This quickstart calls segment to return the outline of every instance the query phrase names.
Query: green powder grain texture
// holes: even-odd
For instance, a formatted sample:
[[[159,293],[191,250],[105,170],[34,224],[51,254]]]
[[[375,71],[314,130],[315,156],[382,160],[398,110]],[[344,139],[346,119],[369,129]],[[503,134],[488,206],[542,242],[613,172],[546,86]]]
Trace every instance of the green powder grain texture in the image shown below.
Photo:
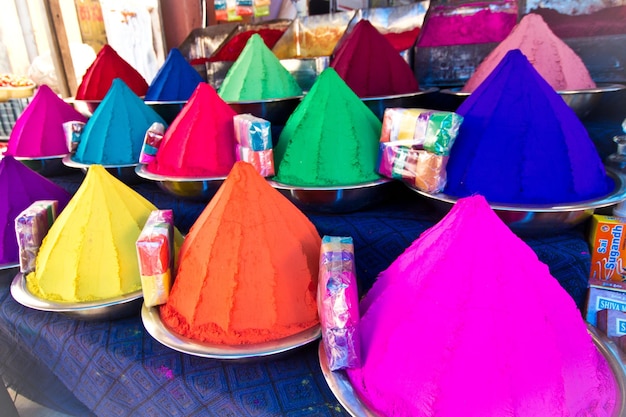
[[[300,96],[304,93],[294,78],[265,44],[260,35],[255,34],[250,37],[240,55],[228,72],[219,90],[220,97],[226,102],[256,101]]]
[[[285,184],[309,187],[326,187],[356,185],[374,181],[380,178],[376,171],[381,130],[381,122],[376,116],[345,83],[332,68],[327,68],[317,79],[310,90],[290,117],[280,135],[274,154],[277,173],[274,179]]]

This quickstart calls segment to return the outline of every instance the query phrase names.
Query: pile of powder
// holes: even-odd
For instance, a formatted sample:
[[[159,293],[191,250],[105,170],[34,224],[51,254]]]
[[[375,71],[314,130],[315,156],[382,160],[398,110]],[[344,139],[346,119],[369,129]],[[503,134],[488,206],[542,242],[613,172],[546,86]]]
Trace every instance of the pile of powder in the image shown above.
[[[77,90],[75,99],[80,100],[102,100],[109,90],[112,84],[114,79],[119,78],[139,97],[143,97],[146,93],[149,87],[146,81],[139,72],[120,56],[117,53],[112,47],[107,44],[102,47],[94,61],[86,71]]]
[[[462,92],[473,92],[487,77],[510,50],[519,49],[547,82],[556,90],[577,90],[595,88],[596,86],[581,58],[566,44],[554,34],[540,15],[534,14],[527,14],[504,40],[484,59],[464,86]]]
[[[418,83],[412,69],[398,52],[372,24],[369,20],[362,19],[358,22],[336,50],[332,61],[330,65],[354,92],[362,98],[414,93],[419,90]]]
[[[201,82],[176,118],[165,132],[155,159],[146,166],[147,171],[159,175],[179,177],[195,177],[200,178],[223,177],[229,173],[235,161],[235,147],[236,143],[233,120],[236,113],[217,93],[211,86]]]
[[[273,48],[276,43],[284,33],[284,29],[262,28],[261,29],[249,30],[236,34],[217,50],[209,59],[210,62],[223,61],[236,61],[249,41],[252,36],[256,35],[260,37],[264,43],[269,49]]]
[[[219,94],[226,102],[255,101],[293,97],[302,95],[302,90],[294,78],[273,53],[265,44],[259,34],[254,34],[249,39],[245,47],[226,75],[219,89]]]
[[[562,13],[550,8],[537,8],[530,11],[533,13],[541,15],[550,27],[553,32],[560,38],[572,38],[626,34],[626,5],[619,5],[612,7],[607,7],[590,13],[573,15]],[[572,5],[577,5],[573,1]]]
[[[396,51],[401,52],[406,50],[412,47],[415,43],[421,31],[421,27],[417,26],[409,30],[398,32],[394,32],[392,31],[384,33],[383,35],[388,42],[393,46]]]
[[[15,228],[15,218],[33,203],[40,200],[57,200],[59,212],[63,209],[72,196],[65,190],[39,174],[33,171],[20,162],[14,159],[13,156],[6,155],[0,159],[0,225],[0,265],[19,263],[19,254]]]
[[[501,42],[510,32],[517,22],[517,9],[516,2],[504,1],[499,5],[490,5],[485,2],[476,4],[456,5],[437,5],[431,6],[425,20],[417,45],[419,47],[432,47],[475,44]]]
[[[212,343],[231,345],[252,344],[280,339],[298,333],[319,323],[317,314],[316,295],[321,239],[315,227],[302,212],[265,181],[250,164],[238,161],[218,191],[191,228],[182,246],[178,271],[168,301],[159,311],[165,324],[177,333],[195,340]]]
[[[91,165],[80,187],[51,227],[43,241],[37,256],[35,270],[26,277],[28,289],[39,298],[57,301],[74,302],[84,302],[108,299],[141,290],[141,284],[135,243],[150,213],[157,208],[139,194],[115,178],[99,165]],[[182,236],[177,232],[177,241],[181,242]]]
[[[86,118],[53,92],[45,83],[39,87],[34,97],[16,121],[10,135],[6,153],[17,157],[34,158],[66,155],[69,151],[63,127],[63,123],[70,121],[87,122]]]
[[[144,101],[187,101],[199,83],[204,82],[199,73],[189,64],[177,48],[172,48],[163,64],[152,81],[145,95]]]
[[[444,192],[453,196],[462,197],[479,193],[492,203],[523,204],[548,204],[577,202],[596,198],[607,194],[613,187],[613,181],[607,176],[601,159],[584,126],[573,111],[535,69],[519,50],[510,50],[488,77],[464,102],[455,112],[464,117],[447,165],[447,184]]]
[[[363,365],[346,372],[357,394],[381,415],[398,417],[571,416],[609,417],[613,415],[617,397],[617,382],[606,360],[596,348],[576,305],[531,248],[515,235],[495,214],[481,195],[460,199],[445,217],[411,244],[379,277],[360,305],[361,316],[360,327]]]
[[[374,181],[380,178],[376,170],[380,137],[382,124],[376,116],[346,84],[332,68],[327,68],[318,77],[309,91],[287,121],[274,150],[275,163],[277,170],[276,181],[286,184],[302,186],[329,186],[354,185]]]
[[[166,124],[158,114],[129,89],[121,79],[114,79],[109,91],[84,127],[75,153],[72,158],[74,161],[85,164],[99,164],[112,166],[137,164],[146,132],[151,125],[155,122]]]

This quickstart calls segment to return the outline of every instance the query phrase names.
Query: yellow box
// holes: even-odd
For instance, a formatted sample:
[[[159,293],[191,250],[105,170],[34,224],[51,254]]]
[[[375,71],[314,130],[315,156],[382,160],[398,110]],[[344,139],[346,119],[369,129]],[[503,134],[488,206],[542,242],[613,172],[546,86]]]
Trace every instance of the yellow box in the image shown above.
[[[625,232],[626,224],[626,218],[622,218],[611,216],[597,214],[592,216],[589,238],[589,242],[592,251],[591,256],[591,264],[589,282],[590,286],[621,291],[626,291],[626,236]]]

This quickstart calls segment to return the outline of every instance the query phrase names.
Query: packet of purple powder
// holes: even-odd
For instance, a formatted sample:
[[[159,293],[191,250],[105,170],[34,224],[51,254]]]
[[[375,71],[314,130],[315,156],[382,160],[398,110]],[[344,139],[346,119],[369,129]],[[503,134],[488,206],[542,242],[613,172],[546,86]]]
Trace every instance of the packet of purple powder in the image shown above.
[[[353,241],[351,237],[324,236],[322,240],[318,286],[318,311],[320,319],[325,352],[329,360],[329,367],[332,371],[360,366],[360,340],[358,330],[359,317],[358,296],[358,289],[355,270]]]

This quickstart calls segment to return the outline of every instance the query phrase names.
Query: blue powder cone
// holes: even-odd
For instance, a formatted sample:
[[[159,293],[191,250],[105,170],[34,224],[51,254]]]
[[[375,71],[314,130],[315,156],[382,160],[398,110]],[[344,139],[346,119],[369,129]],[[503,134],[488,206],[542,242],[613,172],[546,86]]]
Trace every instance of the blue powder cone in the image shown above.
[[[519,49],[508,52],[497,67],[457,110],[464,118],[447,164],[447,185],[444,192],[458,198],[480,193],[491,203],[518,204],[549,204],[578,202],[597,198],[610,192],[614,183],[607,175],[600,157],[585,128],[574,112],[534,68]]]
[[[170,51],[164,63],[157,73],[149,87],[145,97],[145,101],[187,101],[192,94],[199,83],[203,82],[202,78],[199,74],[185,59],[177,48],[170,49]]]
[[[115,79],[105,97],[86,124],[80,137],[80,141],[72,159],[77,162],[85,164],[96,164],[117,166],[137,164],[147,129],[155,122],[167,125],[165,121],[153,110],[149,107],[120,79]]]

